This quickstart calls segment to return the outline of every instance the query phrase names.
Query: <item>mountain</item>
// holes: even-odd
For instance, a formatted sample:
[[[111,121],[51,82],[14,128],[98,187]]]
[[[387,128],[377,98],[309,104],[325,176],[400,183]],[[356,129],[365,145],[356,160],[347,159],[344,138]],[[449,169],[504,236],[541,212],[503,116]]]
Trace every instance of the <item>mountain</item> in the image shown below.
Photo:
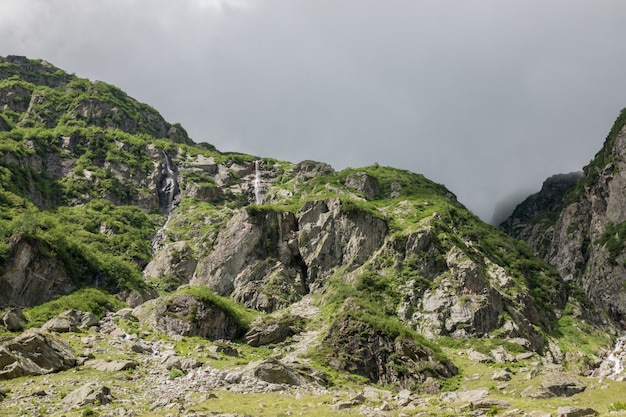
[[[626,178],[623,173],[626,166],[626,109],[621,111],[606,139],[603,146],[578,179],[573,175],[553,177],[546,182],[541,192],[530,197],[517,207],[513,213],[502,226],[508,233],[527,242],[543,260],[556,268],[563,279],[581,289],[593,304],[600,307],[611,320],[623,330],[626,326],[626,257],[624,242],[626,238]]]
[[[561,373],[557,381],[594,372],[613,340],[610,324],[587,319],[590,300],[578,290],[577,283],[535,257],[528,246],[476,218],[446,188],[412,172],[377,165],[336,171],[324,162],[304,161],[296,164],[267,157],[221,152],[207,143],[194,143],[179,124],[169,124],[154,110],[107,83],[82,79],[44,61],[12,56],[0,59],[0,303],[7,334],[0,351],[0,380],[42,374],[88,368],[119,391],[115,400],[101,386],[98,403],[104,413],[127,400],[128,411],[159,405],[159,383],[181,393],[166,404],[195,404],[199,411],[211,399],[194,396],[203,389],[263,393],[300,387],[321,396],[338,389],[342,396],[353,389],[373,391],[373,384],[409,394],[385,406],[375,402],[392,394],[377,387],[376,399],[357,396],[344,403],[333,400],[338,409],[364,404],[375,415],[393,415],[409,405],[445,414],[448,404],[470,402],[444,391],[435,405],[417,402],[416,395],[439,395],[441,391],[477,389],[474,400],[498,409],[509,407],[506,385],[482,392],[482,377],[472,378],[468,372],[493,373],[492,367],[534,367]],[[131,387],[105,373],[114,368],[142,387],[142,395],[131,402]],[[527,380],[510,369],[499,369],[518,391],[529,388]],[[547,378],[530,372],[530,379],[544,385],[537,398],[556,397]],[[24,390],[7,400],[16,411],[31,394]],[[57,400],[44,391],[50,414],[65,412]],[[32,351],[47,352],[45,367]],[[70,395],[61,375],[55,381]],[[187,388],[173,381],[184,375]]]

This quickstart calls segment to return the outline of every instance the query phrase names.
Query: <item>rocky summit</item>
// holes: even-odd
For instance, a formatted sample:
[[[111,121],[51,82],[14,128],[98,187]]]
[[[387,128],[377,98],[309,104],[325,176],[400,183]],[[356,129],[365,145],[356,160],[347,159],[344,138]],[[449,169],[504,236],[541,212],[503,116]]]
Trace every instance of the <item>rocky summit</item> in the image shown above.
[[[484,223],[465,208],[449,190],[417,173],[376,165],[339,171],[320,161],[286,162],[269,157],[221,152],[208,143],[195,143],[180,124],[166,122],[157,111],[108,83],[80,78],[41,60],[12,56],[0,58],[0,385],[0,416],[214,416],[363,415],[370,416],[455,415],[586,415],[623,410],[623,316],[623,255],[620,169],[624,124],[612,130],[604,149],[584,173],[552,178],[506,222],[505,232]]]

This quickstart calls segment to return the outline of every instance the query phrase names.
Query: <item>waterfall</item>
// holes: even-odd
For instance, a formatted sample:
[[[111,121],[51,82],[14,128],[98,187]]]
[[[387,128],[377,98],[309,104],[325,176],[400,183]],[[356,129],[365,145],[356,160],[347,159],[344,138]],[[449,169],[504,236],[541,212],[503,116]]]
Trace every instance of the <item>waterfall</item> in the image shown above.
[[[166,236],[165,231],[171,218],[172,212],[180,199],[180,192],[177,179],[178,177],[178,171],[172,163],[171,159],[167,153],[163,150],[163,155],[164,159],[162,165],[161,176],[159,182],[158,189],[159,207],[162,213],[167,215],[166,221],[161,228],[157,231],[152,240],[152,245],[153,253],[157,251],[161,243],[165,240]]]
[[[171,160],[165,151],[163,151],[164,161],[164,168],[162,172],[162,177],[160,191],[160,203],[162,207],[169,216],[173,208],[175,198],[178,194],[177,171],[173,169]]]
[[[608,357],[604,360],[613,366],[611,366],[611,372],[607,377],[614,379],[620,376],[624,368],[622,361],[624,354],[624,345],[626,342],[626,336],[621,336],[623,337],[618,338],[615,346]]]
[[[594,372],[593,376],[604,378],[610,378],[616,380],[623,380],[624,376],[621,374],[624,370],[623,360],[626,360],[626,336],[618,338],[611,352],[605,358],[600,365]]]
[[[261,187],[260,181],[261,183],[261,176],[260,167],[263,161],[259,160],[255,160],[255,173],[254,188],[255,200],[257,205],[261,204],[262,200]]]

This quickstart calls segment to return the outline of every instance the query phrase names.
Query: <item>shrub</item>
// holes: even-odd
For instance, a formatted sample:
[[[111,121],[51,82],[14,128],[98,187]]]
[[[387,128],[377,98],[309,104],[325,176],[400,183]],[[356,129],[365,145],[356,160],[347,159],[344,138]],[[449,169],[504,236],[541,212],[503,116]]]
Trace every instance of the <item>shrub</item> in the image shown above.
[[[169,379],[175,379],[185,375],[183,371],[177,368],[172,368],[170,371],[169,375]]]
[[[626,402],[615,402],[609,405],[609,411],[619,411],[626,410]]]

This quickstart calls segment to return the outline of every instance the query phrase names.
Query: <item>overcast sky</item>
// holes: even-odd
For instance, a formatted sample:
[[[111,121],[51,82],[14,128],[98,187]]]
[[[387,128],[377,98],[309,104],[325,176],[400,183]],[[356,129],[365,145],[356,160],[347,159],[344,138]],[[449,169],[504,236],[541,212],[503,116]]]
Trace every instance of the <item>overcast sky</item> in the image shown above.
[[[296,162],[309,158],[330,163],[336,170],[378,163],[415,171],[449,187],[463,204],[486,221],[492,220],[495,206],[512,195],[537,191],[544,179],[553,174],[580,170],[599,150],[620,109],[626,105],[626,1],[622,0],[234,0],[0,0],[0,56],[12,54],[45,59],[70,73],[115,84],[135,98],[156,108],[169,122],[180,122],[196,142],[207,141],[223,151],[235,151]]]

